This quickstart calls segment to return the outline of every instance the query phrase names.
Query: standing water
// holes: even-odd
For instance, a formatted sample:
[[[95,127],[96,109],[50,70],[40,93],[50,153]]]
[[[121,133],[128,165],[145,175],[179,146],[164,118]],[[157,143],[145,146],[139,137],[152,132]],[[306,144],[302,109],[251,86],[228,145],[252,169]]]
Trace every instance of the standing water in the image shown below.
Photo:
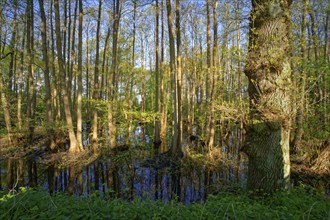
[[[226,190],[233,190],[243,185],[245,181],[246,165],[244,159],[237,165],[237,155],[232,152],[239,152],[234,150],[233,146],[225,150],[220,150],[227,155],[222,161],[204,161],[209,159],[204,155],[197,153],[182,159],[178,164],[170,160],[166,160],[166,156],[155,159],[145,156],[150,149],[141,149],[141,146],[133,146],[124,151],[109,155],[107,154],[103,155],[91,162],[66,166],[58,163],[46,163],[41,157],[33,156],[22,158],[8,158],[0,160],[0,190],[16,190],[20,187],[33,187],[38,186],[47,190],[51,193],[60,192],[65,192],[79,196],[87,196],[92,193],[98,193],[102,196],[120,197],[127,200],[131,200],[135,198],[147,199],[159,199],[165,202],[175,199],[187,204],[193,202],[205,200],[210,193],[217,193]],[[214,166],[215,162],[219,163]]]

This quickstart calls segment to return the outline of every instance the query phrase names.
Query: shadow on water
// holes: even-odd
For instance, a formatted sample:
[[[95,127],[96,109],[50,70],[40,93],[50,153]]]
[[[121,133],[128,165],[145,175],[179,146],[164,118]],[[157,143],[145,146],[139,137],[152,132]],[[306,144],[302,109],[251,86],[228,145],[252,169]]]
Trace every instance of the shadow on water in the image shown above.
[[[242,186],[245,180],[244,163],[241,164],[242,167],[238,177],[235,166],[225,165],[220,169],[209,169],[201,163],[197,164],[193,161],[189,161],[190,165],[184,164],[189,162],[184,160],[179,163],[175,163],[170,160],[166,163],[155,166],[146,165],[145,158],[135,157],[135,155],[147,150],[140,149],[138,145],[125,151],[116,153],[115,155],[103,155],[92,162],[84,165],[78,164],[67,167],[60,164],[46,164],[38,157],[29,157],[16,159],[12,158],[8,158],[0,161],[0,190],[17,190],[20,186],[40,187],[46,189],[52,194],[56,192],[66,192],[78,196],[88,196],[89,194],[97,192],[102,196],[111,197],[118,197],[127,200],[131,200],[135,198],[148,199],[158,199],[167,202],[173,199],[180,201],[186,204],[199,201],[204,201],[209,193],[219,192],[229,185]]]

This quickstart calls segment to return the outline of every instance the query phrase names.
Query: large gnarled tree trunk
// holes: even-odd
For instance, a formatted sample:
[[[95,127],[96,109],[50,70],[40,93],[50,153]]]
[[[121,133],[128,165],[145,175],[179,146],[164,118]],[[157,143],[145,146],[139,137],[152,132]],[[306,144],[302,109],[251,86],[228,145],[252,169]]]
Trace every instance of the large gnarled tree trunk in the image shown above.
[[[249,92],[251,108],[251,122],[247,129],[247,135],[245,145],[243,149],[249,158],[249,167],[247,184],[249,190],[261,190],[265,192],[271,192],[277,189],[289,188],[290,182],[290,166],[289,143],[292,112],[290,100],[291,88],[290,76],[291,72],[290,65],[290,12],[291,0],[252,0],[252,8],[250,24],[250,33],[248,57],[245,72],[249,80]]]

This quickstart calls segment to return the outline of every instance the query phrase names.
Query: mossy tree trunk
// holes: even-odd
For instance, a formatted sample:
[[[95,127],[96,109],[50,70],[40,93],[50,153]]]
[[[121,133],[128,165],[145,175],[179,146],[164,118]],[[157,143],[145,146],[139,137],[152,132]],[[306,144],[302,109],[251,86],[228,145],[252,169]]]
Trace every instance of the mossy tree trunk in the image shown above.
[[[250,33],[248,57],[245,72],[249,80],[249,91],[251,110],[251,122],[247,129],[247,135],[243,151],[249,156],[249,167],[247,184],[249,190],[261,190],[265,192],[271,192],[277,189],[289,188],[290,184],[290,164],[289,145],[292,111],[290,99],[291,90],[290,73],[291,75],[290,62],[290,14],[291,0],[262,0],[264,1],[253,0],[250,24]]]

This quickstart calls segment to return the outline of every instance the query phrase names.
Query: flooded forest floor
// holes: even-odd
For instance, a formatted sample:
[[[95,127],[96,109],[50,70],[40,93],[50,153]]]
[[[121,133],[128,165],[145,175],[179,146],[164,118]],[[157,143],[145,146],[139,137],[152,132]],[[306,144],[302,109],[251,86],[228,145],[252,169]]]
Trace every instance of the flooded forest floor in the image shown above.
[[[237,149],[234,144],[225,148],[215,148],[210,152],[201,152],[194,145],[190,145],[187,149],[185,157],[174,160],[169,151],[155,155],[153,144],[137,142],[129,146],[122,145],[114,150],[104,147],[94,154],[88,146],[83,152],[75,154],[67,153],[68,144],[63,140],[59,139],[58,143],[60,147],[55,151],[50,151],[47,147],[47,142],[42,135],[37,135],[32,144],[21,142],[4,147],[4,139],[0,140],[2,144],[0,158],[0,219],[24,218],[29,219],[53,219],[63,218],[80,219],[84,218],[99,219],[243,219],[251,218],[256,219],[326,219],[329,215],[330,206],[329,191],[329,174],[318,172],[307,166],[301,158],[292,157],[292,181],[294,188],[288,192],[279,191],[270,196],[255,196],[244,190],[246,180],[247,160]]]
[[[47,141],[41,133],[35,136],[33,142],[27,143],[21,138],[16,138],[14,145],[6,145],[6,139],[0,139],[1,148],[0,161],[0,190],[11,191],[16,191],[21,187],[40,187],[52,193],[57,192],[64,192],[78,196],[87,196],[96,192],[104,197],[108,194],[112,197],[120,198],[130,201],[136,198],[145,199],[160,200],[166,203],[174,199],[187,204],[199,201],[205,201],[209,195],[214,195],[226,192],[239,192],[244,191],[247,171],[247,160],[234,144],[225,148],[215,148],[208,152],[201,152],[199,147],[192,143],[187,147],[185,157],[175,160],[171,156],[169,150],[155,156],[153,144],[138,142],[129,146],[122,145],[112,150],[102,146],[96,154],[88,146],[84,151],[74,154],[67,153],[68,144],[65,139],[57,139],[58,147],[56,151],[50,151],[47,147]],[[292,185],[297,186],[305,184],[318,189],[325,194],[329,194],[330,184],[330,173],[316,170],[308,166],[303,157],[292,155],[291,168]]]

